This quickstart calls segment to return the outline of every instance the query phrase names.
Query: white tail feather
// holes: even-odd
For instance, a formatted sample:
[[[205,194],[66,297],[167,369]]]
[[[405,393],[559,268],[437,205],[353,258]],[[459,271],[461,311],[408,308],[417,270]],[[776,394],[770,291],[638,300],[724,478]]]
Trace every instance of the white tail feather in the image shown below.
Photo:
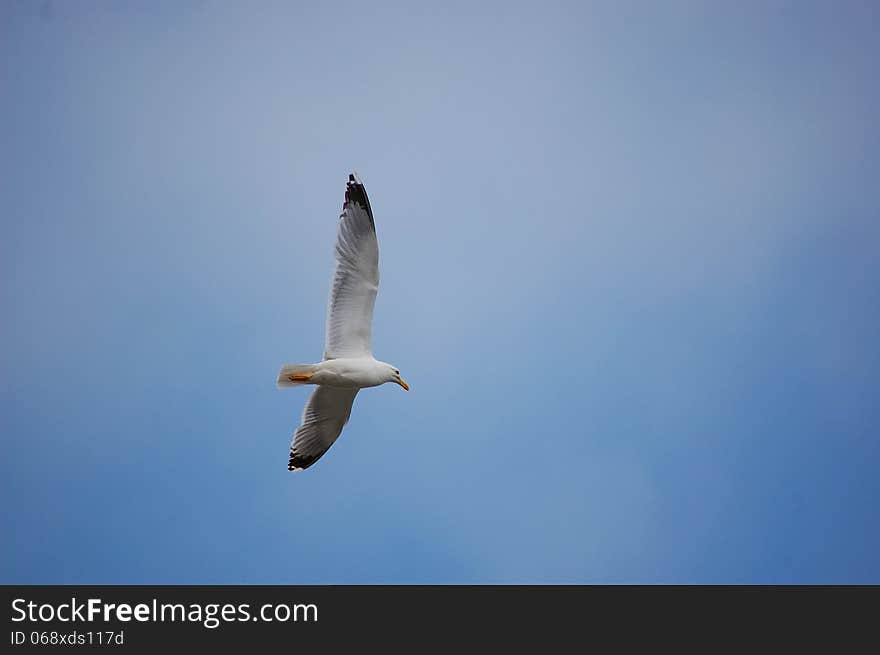
[[[293,381],[290,376],[299,375],[306,375],[313,374],[319,368],[314,364],[285,364],[280,369],[276,383],[278,388],[300,386],[309,383],[306,381]]]

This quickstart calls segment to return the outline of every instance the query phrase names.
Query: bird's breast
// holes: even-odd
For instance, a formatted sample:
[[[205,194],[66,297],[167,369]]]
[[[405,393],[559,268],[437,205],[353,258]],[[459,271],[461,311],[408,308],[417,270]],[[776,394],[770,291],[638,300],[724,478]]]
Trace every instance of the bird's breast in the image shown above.
[[[359,388],[377,386],[381,383],[381,373],[373,362],[360,359],[334,359],[322,362],[319,370],[313,378],[316,384],[350,388]]]

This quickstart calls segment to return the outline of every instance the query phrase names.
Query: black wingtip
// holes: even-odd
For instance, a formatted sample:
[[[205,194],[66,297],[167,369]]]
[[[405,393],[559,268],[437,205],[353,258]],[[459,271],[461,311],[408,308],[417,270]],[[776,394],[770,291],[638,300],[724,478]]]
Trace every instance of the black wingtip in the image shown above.
[[[346,187],[344,209],[351,203],[355,203],[366,211],[374,230],[375,226],[373,216],[367,194],[364,186],[355,173],[350,173]]]
[[[321,455],[308,457],[298,453],[291,451],[288,466],[288,471],[295,472],[301,471],[312,465]]]

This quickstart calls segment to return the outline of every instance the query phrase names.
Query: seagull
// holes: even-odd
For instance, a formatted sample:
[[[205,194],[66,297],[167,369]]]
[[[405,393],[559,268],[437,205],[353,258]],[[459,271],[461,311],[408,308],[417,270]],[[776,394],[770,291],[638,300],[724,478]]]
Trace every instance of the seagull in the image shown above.
[[[290,446],[289,471],[302,471],[316,462],[334,443],[349,419],[355,397],[360,389],[378,386],[388,382],[396,383],[408,392],[410,387],[401,377],[397,367],[374,358],[371,349],[371,322],[379,283],[378,244],[373,215],[365,188],[356,174],[352,173],[348,178],[335,248],[336,267],[332,279],[328,304],[323,361],[313,364],[286,364],[281,367],[277,380],[277,387],[293,387],[310,384],[316,386],[308,400]]]

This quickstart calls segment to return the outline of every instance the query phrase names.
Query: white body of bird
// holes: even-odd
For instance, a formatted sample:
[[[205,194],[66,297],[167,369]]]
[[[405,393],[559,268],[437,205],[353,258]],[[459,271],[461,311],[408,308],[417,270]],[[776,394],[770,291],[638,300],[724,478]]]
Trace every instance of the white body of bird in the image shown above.
[[[399,371],[391,365],[371,357],[358,357],[348,358],[329,359],[315,364],[292,364],[283,366],[278,375],[277,386],[282,387],[298,386],[304,384],[324,385],[345,388],[363,388],[379,386],[387,382],[397,383],[408,390],[408,386],[400,377]]]

